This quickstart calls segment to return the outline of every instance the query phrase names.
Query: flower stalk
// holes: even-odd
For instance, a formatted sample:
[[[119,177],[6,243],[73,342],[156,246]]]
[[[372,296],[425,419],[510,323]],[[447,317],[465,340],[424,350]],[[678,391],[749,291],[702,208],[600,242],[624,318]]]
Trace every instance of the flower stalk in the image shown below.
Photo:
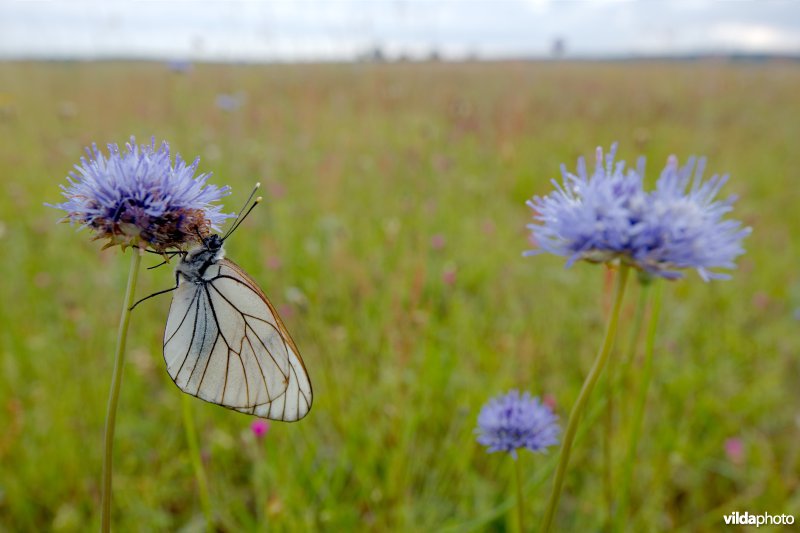
[[[630,268],[626,264],[621,264],[618,271],[614,302],[607,326],[604,340],[593,365],[585,380],[569,418],[564,435],[563,442],[552,490],[541,529],[543,533],[548,532],[551,528],[562,490],[563,483],[571,452],[571,447],[577,431],[580,419],[593,389],[608,359],[614,341]]]
[[[643,321],[651,293],[650,289],[655,281],[654,277],[643,275],[641,271],[639,271],[639,293],[634,314],[634,320],[630,332],[630,337],[625,358],[623,362],[621,371],[617,375],[613,386],[618,387],[621,381],[627,385],[630,378],[631,367],[635,358],[638,345],[641,333]]]
[[[131,314],[130,308],[133,304],[139,269],[141,262],[142,252],[134,246],[131,250],[131,262],[126,291],[119,326],[116,349],[114,360],[114,367],[105,423],[104,451],[101,500],[101,531],[105,533],[110,532],[111,520],[112,478],[113,442],[115,429],[116,415],[123,373],[126,343]]]
[[[613,441],[615,410],[614,383],[614,375],[613,358],[609,363],[610,367],[605,380],[606,384],[605,390],[607,403],[604,412],[604,416],[602,421],[603,427],[602,454],[603,452],[603,495],[608,515],[608,521],[610,524],[614,511],[614,479],[612,471],[613,465]]]
[[[520,458],[512,458],[514,463],[517,497],[517,508],[518,530],[520,533],[524,533],[525,531],[524,508],[525,510],[524,494],[520,462]]]
[[[182,394],[182,401],[183,421],[192,464],[197,482],[201,504],[205,518],[207,531],[213,531],[213,514],[208,489],[208,484],[199,449],[197,435],[193,416],[190,396]]]
[[[663,296],[663,283],[656,282],[653,292],[653,303],[646,333],[644,365],[641,377],[642,382],[640,387],[638,396],[634,403],[634,411],[626,456],[621,483],[619,508],[617,514],[619,522],[626,519],[630,496],[630,489],[633,479],[635,457],[642,428],[645,408],[650,384],[653,373],[653,358],[655,339]],[[618,526],[625,525],[618,522]]]

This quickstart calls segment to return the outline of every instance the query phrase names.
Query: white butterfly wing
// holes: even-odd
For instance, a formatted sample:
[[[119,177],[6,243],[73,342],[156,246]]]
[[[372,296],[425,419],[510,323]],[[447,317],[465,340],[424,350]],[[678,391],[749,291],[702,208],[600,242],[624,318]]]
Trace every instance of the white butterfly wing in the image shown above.
[[[205,283],[193,283],[182,280],[173,296],[164,336],[164,356],[169,375],[181,390],[204,400],[246,413],[275,420],[294,421],[304,417],[310,409],[313,396],[311,385],[299,352],[275,310],[254,281],[240,267],[224,259],[207,268],[203,276]]]

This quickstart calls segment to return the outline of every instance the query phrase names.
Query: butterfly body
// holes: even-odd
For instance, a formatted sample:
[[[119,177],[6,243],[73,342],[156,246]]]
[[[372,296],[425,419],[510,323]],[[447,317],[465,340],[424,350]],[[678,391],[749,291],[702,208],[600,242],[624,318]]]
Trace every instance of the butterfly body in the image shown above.
[[[296,346],[273,306],[252,278],[240,267],[224,257],[223,238],[212,235],[202,240],[202,245],[185,253],[176,269],[176,283],[164,337],[164,356],[168,372],[177,386],[186,393],[225,407],[264,418],[294,422],[305,416],[310,409],[313,396],[310,381]]]
[[[209,266],[222,260],[225,254],[222,241],[217,235],[213,235],[203,240],[203,245],[187,252],[182,258],[176,269],[177,282],[181,283],[181,277],[187,281],[194,283],[202,283],[204,274]]]

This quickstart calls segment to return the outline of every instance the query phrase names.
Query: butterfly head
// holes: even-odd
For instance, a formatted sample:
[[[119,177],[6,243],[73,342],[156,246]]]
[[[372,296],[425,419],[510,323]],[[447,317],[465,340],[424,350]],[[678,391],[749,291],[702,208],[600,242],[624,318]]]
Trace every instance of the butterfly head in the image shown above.
[[[201,245],[189,251],[183,257],[177,269],[178,273],[188,280],[201,283],[203,275],[208,267],[222,260],[225,254],[223,246],[224,242],[239,226],[252,210],[263,198],[259,197],[252,199],[260,184],[257,183],[244,206],[227,232],[223,235],[212,234],[206,237],[199,235]]]
[[[202,239],[202,244],[186,253],[179,264],[176,270],[185,278],[190,281],[199,282],[208,267],[222,260],[224,256],[223,240],[218,235],[214,234]]]
[[[215,253],[222,249],[224,240],[223,238],[216,234],[211,234],[211,235],[202,239],[202,247],[209,252]]]

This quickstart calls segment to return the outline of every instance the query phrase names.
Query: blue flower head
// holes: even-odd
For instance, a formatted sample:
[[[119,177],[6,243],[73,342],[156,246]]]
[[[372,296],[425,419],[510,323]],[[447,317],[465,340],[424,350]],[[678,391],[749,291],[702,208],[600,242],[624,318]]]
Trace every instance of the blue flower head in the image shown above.
[[[515,389],[506,394],[495,397],[484,405],[478,416],[477,442],[487,447],[489,452],[503,451],[509,453],[516,459],[518,449],[524,448],[534,451],[544,451],[547,447],[557,444],[560,430],[557,417],[548,406],[541,404],[538,398],[534,398],[527,392],[521,394]]]
[[[695,268],[704,280],[729,277],[713,271],[709,268],[735,268],[734,259],[744,252],[740,241],[750,233],[750,228],[743,228],[739,221],[722,219],[732,209],[733,197],[723,201],[714,199],[728,176],[715,176],[705,182],[701,181],[706,160],[701,160],[695,169],[694,158],[679,169],[676,157],[670,158],[654,190],[650,193],[643,190],[644,159],[640,159],[637,171],[625,170],[623,162],[613,164],[616,148],[615,143],[606,157],[604,168],[602,152],[598,147],[596,168],[592,175],[588,174],[583,160],[579,159],[577,175],[569,174],[562,166],[563,186],[555,182],[556,191],[545,197],[536,197],[527,203],[535,211],[534,218],[537,222],[528,226],[538,249],[523,254],[532,255],[547,252],[568,258],[567,267],[581,259],[596,262],[620,261],[652,275],[673,279],[682,277],[682,269]]]
[[[601,148],[597,149],[595,169],[590,176],[583,158],[578,159],[577,174],[570,174],[562,164],[563,185],[553,181],[556,191],[545,197],[535,197],[526,203],[535,211],[534,219],[539,223],[527,225],[539,249],[525,252],[525,256],[546,252],[568,257],[567,267],[581,259],[593,262],[608,262],[627,253],[630,249],[633,237],[639,230],[646,210],[646,195],[643,190],[641,175],[633,170],[625,170],[625,162],[614,163],[617,145],[613,144],[605,159]]]
[[[696,269],[704,281],[712,279],[728,279],[730,275],[709,271],[710,268],[735,268],[734,259],[745,252],[741,242],[752,230],[735,220],[725,220],[724,216],[731,211],[736,197],[719,200],[714,199],[729,177],[715,175],[705,182],[701,181],[706,159],[700,159],[695,166],[695,158],[690,158],[685,166],[679,168],[676,156],[670,156],[653,192],[649,195],[648,208],[644,220],[644,229],[636,236],[633,257],[635,264],[649,273],[667,278],[682,278],[681,269]]]
[[[157,148],[153,138],[149,145],[137,145],[133,136],[124,151],[115,144],[108,144],[108,157],[94,145],[86,150],[87,154],[68,176],[69,186],[61,186],[66,202],[49,206],[67,211],[65,219],[91,229],[96,234],[95,239],[110,239],[106,246],[119,245],[148,246],[157,251],[178,248],[206,236],[230,215],[221,212],[221,205],[211,205],[229,193],[229,188],[205,184],[210,174],[196,174],[199,158],[189,165],[178,154],[172,162],[169,145],[165,141]]]

